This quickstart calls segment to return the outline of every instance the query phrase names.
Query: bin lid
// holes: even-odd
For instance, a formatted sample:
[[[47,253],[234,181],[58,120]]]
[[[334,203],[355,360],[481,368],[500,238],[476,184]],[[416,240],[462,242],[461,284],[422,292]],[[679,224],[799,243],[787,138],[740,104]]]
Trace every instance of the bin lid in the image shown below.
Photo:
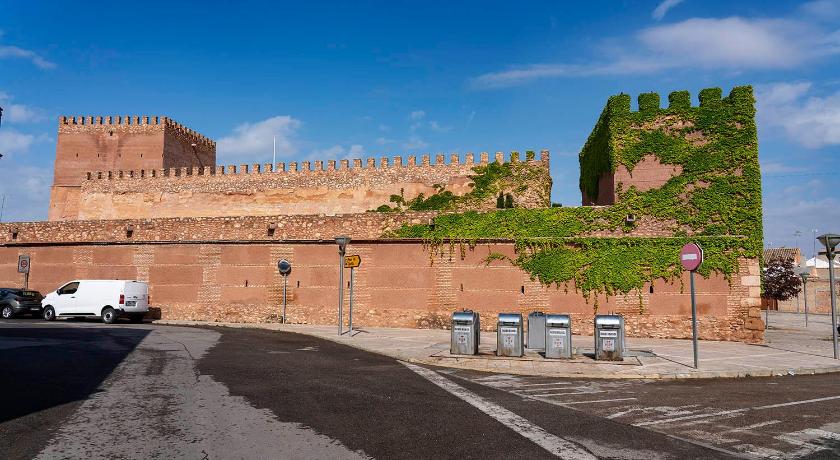
[[[601,327],[612,328],[619,328],[623,322],[623,318],[619,315],[595,315],[595,328]]]
[[[476,320],[478,315],[471,310],[466,310],[462,311],[457,311],[452,314],[452,321],[467,321],[472,322]]]
[[[528,317],[529,319],[533,317],[541,317],[545,316],[545,313],[541,311],[536,311],[528,314]]]
[[[571,319],[570,315],[566,314],[547,314],[546,317],[546,327],[563,327],[567,328],[571,326]]]
[[[498,316],[498,321],[501,325],[501,323],[507,323],[522,324],[522,315],[518,313],[500,313]]]

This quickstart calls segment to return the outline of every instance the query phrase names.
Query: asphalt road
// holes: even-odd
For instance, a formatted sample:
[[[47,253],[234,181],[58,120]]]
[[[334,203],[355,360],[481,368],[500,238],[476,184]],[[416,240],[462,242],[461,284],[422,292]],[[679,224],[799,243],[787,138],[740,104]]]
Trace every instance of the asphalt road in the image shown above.
[[[0,458],[500,458],[701,458],[762,457],[837,458],[840,427],[836,424],[840,390],[836,376],[696,382],[586,381],[520,377],[421,367],[307,336],[252,329],[201,328],[60,321],[52,323],[21,319],[0,323]]]

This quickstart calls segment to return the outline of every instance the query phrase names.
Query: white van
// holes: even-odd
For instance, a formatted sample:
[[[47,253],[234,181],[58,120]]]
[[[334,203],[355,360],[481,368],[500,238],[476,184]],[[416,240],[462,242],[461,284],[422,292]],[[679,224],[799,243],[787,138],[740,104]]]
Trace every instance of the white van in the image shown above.
[[[140,281],[126,280],[76,280],[67,283],[55,291],[47,294],[42,301],[44,319],[50,321],[58,317],[101,317],[104,323],[113,324],[120,315],[127,315],[132,322],[141,322],[148,309],[148,284]]]

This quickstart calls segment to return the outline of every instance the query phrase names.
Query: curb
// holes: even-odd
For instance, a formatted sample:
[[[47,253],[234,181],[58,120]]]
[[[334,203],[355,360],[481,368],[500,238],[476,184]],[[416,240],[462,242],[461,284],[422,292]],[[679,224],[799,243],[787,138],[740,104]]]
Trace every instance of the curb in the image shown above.
[[[408,358],[392,351],[385,351],[357,343],[340,340],[336,337],[325,336],[302,330],[294,330],[278,323],[235,323],[180,320],[154,320],[153,324],[176,326],[202,326],[272,330],[302,334],[344,345],[372,353],[390,357],[405,362],[439,367],[527,376],[541,376],[545,377],[611,380],[645,379],[666,380],[706,379],[725,378],[748,378],[827,374],[840,372],[840,365],[823,367],[803,367],[779,369],[767,369],[744,371],[701,371],[608,374],[579,372],[517,369],[509,366],[491,366],[483,365],[471,366],[466,363],[486,363],[490,361],[473,358],[467,359],[452,358],[445,361],[440,358]],[[557,365],[563,365],[567,363],[556,362]],[[508,361],[498,360],[503,363]]]

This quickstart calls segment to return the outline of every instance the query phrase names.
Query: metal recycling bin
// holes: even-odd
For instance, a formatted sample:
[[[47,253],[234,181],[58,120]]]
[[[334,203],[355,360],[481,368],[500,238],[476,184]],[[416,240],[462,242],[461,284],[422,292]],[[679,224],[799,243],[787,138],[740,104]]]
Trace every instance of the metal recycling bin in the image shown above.
[[[480,339],[480,321],[479,314],[471,310],[465,310],[452,313],[450,354],[473,355],[478,354],[479,343]]]
[[[527,348],[539,350],[545,349],[545,336],[546,314],[540,311],[529,313],[527,319]]]
[[[623,361],[624,349],[624,320],[622,316],[618,315],[596,315],[594,324],[595,346],[595,360]]]
[[[497,330],[497,356],[519,357],[523,356],[524,350],[523,318],[521,314],[505,313],[500,313],[498,317]]]
[[[572,359],[572,340],[571,319],[570,315],[564,314],[550,314],[545,316],[545,357],[557,359]]]

